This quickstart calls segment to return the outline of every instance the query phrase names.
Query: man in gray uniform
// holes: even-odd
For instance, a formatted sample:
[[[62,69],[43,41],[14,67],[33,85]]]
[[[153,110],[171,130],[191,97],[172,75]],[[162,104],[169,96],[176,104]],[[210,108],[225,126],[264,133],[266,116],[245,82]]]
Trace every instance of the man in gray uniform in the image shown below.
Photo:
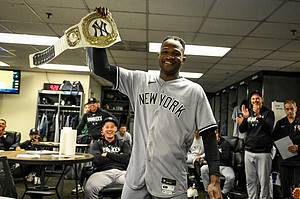
[[[110,65],[108,62],[105,49],[92,49],[93,71],[98,75],[112,82],[115,88],[128,96],[135,113],[134,118],[134,125],[132,154],[126,175],[126,181],[123,189],[122,198],[127,199],[170,198],[178,199],[186,198],[187,182],[187,174],[186,155],[193,141],[193,131],[194,133],[197,129],[202,136],[211,176],[210,183],[208,190],[211,198],[222,198],[219,182],[219,157],[214,132],[217,126],[210,106],[204,91],[200,85],[178,76],[180,69],[185,60],[184,53],[185,44],[182,39],[174,36],[164,38],[159,57],[160,71],[160,76],[141,71],[133,71]],[[104,8],[97,9],[99,15],[105,16],[110,13]]]

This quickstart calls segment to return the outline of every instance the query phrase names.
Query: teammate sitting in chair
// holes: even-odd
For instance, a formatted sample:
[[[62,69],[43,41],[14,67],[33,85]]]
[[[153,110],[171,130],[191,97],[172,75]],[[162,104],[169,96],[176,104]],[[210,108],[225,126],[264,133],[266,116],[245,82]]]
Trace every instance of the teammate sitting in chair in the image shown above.
[[[15,132],[6,131],[6,120],[4,119],[0,119],[0,150],[18,150],[20,149],[19,145],[21,137],[19,136],[21,135]]]
[[[192,144],[187,154],[187,164],[190,171],[188,172],[193,172],[195,175],[196,183],[196,187],[199,188],[200,186],[201,167],[205,164],[207,164],[207,163],[204,158],[205,157],[203,141],[201,136],[198,131],[195,131],[194,134],[194,139]]]
[[[223,138],[220,134],[219,130],[215,130],[216,135],[216,139],[218,143],[218,147],[220,156],[220,172],[225,178],[225,180],[224,185],[222,190],[223,196],[224,194],[223,199],[227,198],[226,195],[232,188],[234,184],[235,176],[234,172],[231,166],[232,155],[231,154],[231,148],[230,143]],[[209,172],[208,165],[205,165],[201,167],[201,175],[203,182],[204,187],[206,192],[209,182]]]
[[[102,133],[104,138],[99,140],[91,145],[90,151],[95,157],[93,163],[95,168],[97,172],[93,173],[89,178],[86,183],[85,188],[85,198],[89,199],[98,198],[99,193],[104,187],[113,183],[120,184],[125,184],[125,175],[131,152],[129,144],[117,138],[115,134],[116,134],[118,123],[113,117],[108,117],[103,120]]]

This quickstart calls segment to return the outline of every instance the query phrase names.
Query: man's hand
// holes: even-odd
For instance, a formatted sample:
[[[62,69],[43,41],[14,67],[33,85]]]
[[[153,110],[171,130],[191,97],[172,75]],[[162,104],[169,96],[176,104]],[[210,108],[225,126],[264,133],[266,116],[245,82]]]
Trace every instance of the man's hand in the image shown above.
[[[244,118],[248,118],[249,116],[249,110],[244,106],[246,105],[242,105],[241,110]]]
[[[214,175],[213,174],[210,178],[210,183],[207,188],[210,199],[222,199],[222,194],[220,186],[219,177],[218,177]]]
[[[294,153],[298,152],[298,145],[292,145],[288,146],[288,151]]]
[[[240,117],[236,117],[236,122],[238,125],[242,125],[240,124],[242,123],[244,119],[243,116],[238,116]]]
[[[102,157],[106,157],[107,155],[106,151],[105,153],[102,153],[101,155]]]
[[[98,7],[100,8],[96,8],[96,12],[102,17],[102,16],[105,17],[110,14],[109,9],[104,7]]]

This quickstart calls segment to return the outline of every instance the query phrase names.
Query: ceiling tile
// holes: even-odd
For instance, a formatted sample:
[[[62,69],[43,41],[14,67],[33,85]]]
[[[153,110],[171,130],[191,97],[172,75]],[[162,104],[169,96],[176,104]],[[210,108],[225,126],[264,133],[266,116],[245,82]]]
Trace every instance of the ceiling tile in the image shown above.
[[[214,63],[218,62],[221,58],[220,57],[206,56],[197,56],[190,55],[186,56],[187,58],[187,62],[196,63]]]
[[[300,52],[300,42],[298,39],[297,41],[293,41],[284,47],[279,50],[285,51],[289,51]]]
[[[300,67],[286,67],[288,68],[284,68],[280,69],[280,71],[289,72],[300,72]]]
[[[271,60],[263,59],[265,60],[261,60],[257,62],[254,64],[252,65],[255,66],[269,67],[283,67],[289,65],[293,63],[293,61],[279,60]]]
[[[181,71],[188,72],[204,72],[211,67],[212,67],[213,64],[207,63],[195,63],[189,62],[187,61],[182,67]]]
[[[254,36],[255,36],[271,38],[293,39],[293,34],[292,36],[291,30],[295,29],[297,30],[299,26],[300,25],[294,24],[290,24],[276,23],[272,23],[266,22],[262,24],[255,30],[249,35]]]
[[[256,61],[256,59],[243,58],[227,57],[223,57],[225,58],[221,59],[219,63],[222,64],[229,64],[242,65],[246,66],[244,65],[249,65]]]
[[[120,28],[118,29],[122,40],[127,41],[142,41],[142,42],[146,41],[146,38],[147,34],[146,30],[129,29],[122,29]]]
[[[202,45],[212,46],[227,47],[232,47],[236,45],[242,38],[243,37],[235,36],[222,35],[210,34],[204,34],[198,33],[193,43],[195,44]]]
[[[145,30],[146,28],[146,15],[144,14],[134,13],[130,13],[114,12],[113,15],[113,17],[118,27],[118,28],[123,29],[121,28],[128,29],[141,29]]]
[[[267,21],[283,22],[290,23],[300,23],[300,11],[299,13],[300,7],[300,2],[298,1],[287,1],[280,9],[275,12],[272,16],[267,19]]]
[[[300,68],[300,62],[297,62],[293,64],[288,67],[295,67]]]
[[[258,38],[248,37],[242,41],[237,47],[238,48],[258,49],[274,50],[282,46],[288,42],[290,40],[276,39],[270,39]]]
[[[15,3],[5,2],[1,2],[0,11],[1,15],[0,20],[3,21],[25,22],[39,22],[39,19],[26,7],[24,3]]]
[[[88,13],[88,11],[84,9],[72,8],[52,7],[48,7],[41,5],[33,5],[32,7],[42,20],[47,23],[62,24],[70,25],[71,26],[79,23],[82,17],[86,16]],[[51,17],[48,18],[47,12],[52,13]]]
[[[213,69],[220,70],[235,71],[239,71],[245,68],[247,66],[240,65],[224,64],[216,64]]]
[[[20,34],[26,34],[41,35],[52,36],[56,36],[54,32],[45,24],[41,23],[22,23],[16,22],[10,23],[6,22],[2,22],[3,25],[7,27],[15,33]]]
[[[286,60],[295,61],[300,60],[300,52],[291,52],[281,51],[277,51],[275,52],[265,58],[267,59],[271,59],[276,60],[276,59],[281,60]]]
[[[210,7],[213,2],[214,1],[208,0],[203,0],[199,1],[191,0],[183,0],[185,1],[179,0],[162,0],[164,1],[158,0],[153,0],[149,1],[149,10],[151,14],[163,14],[174,15],[195,16],[204,16],[207,14]]]
[[[227,55],[227,57],[233,57],[250,58],[261,58],[265,56],[271,52],[273,51],[263,50],[258,50],[246,49],[242,49],[234,48],[236,49],[232,49]]]
[[[117,65],[121,65],[121,63],[127,65],[143,66],[146,66],[147,64],[146,59],[141,59],[131,58],[115,57],[114,56],[115,61],[116,59]]]
[[[31,5],[36,5],[50,7],[56,7],[73,8],[85,8],[85,7],[82,0],[50,0],[27,0],[25,1]]]
[[[242,35],[246,35],[259,23],[257,22],[250,21],[232,20],[231,20],[211,19],[207,19],[204,23],[200,31],[202,33],[212,33],[230,35],[236,35],[234,36]]]
[[[237,0],[217,0],[210,13],[209,12],[209,17],[225,18],[232,19],[236,19],[257,20],[262,20],[266,18],[281,2],[280,1],[268,0],[262,0],[264,1],[258,0],[245,1]]]
[[[50,27],[54,30],[55,30],[56,34],[58,34],[59,37],[61,37],[68,28],[70,28],[70,25],[62,24],[49,24]],[[54,32],[53,35],[53,36],[56,36],[58,35],[55,35],[54,34]]]
[[[111,53],[113,57],[124,58],[128,58],[143,59],[143,60],[146,59],[147,53],[145,52],[139,52],[131,51],[115,50],[110,50]]]
[[[114,14],[114,12],[117,11],[136,12],[146,12],[146,1],[144,0],[122,0],[120,3],[120,0],[101,0],[101,2],[98,0],[85,0],[85,1],[88,6],[90,10],[94,10],[97,7],[101,7],[99,6],[106,7],[112,12],[113,16]]]
[[[12,33],[12,30],[11,30],[3,24],[2,23],[1,21],[0,23],[0,33]]]
[[[149,15],[149,29],[156,30],[178,31],[181,32],[195,32],[198,30],[200,23],[201,25],[202,18],[198,17],[182,17],[176,16],[156,15]]]

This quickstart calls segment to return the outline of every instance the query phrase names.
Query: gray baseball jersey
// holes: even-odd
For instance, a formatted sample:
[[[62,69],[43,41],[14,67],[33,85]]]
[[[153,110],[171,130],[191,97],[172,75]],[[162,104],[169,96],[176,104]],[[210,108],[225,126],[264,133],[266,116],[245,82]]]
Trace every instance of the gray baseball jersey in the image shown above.
[[[209,103],[205,94],[201,86],[184,78],[181,78],[169,81],[165,81],[157,76],[141,71],[133,71],[118,67],[117,70],[117,78],[115,88],[128,96],[135,113],[134,117],[133,146],[131,157],[126,176],[126,182],[129,187],[133,189],[138,189],[142,187],[146,184],[147,188],[151,195],[158,197],[170,197],[183,194],[187,189],[187,176],[186,155],[193,141],[193,133],[197,128],[201,132],[210,128],[214,128],[217,126]]]

